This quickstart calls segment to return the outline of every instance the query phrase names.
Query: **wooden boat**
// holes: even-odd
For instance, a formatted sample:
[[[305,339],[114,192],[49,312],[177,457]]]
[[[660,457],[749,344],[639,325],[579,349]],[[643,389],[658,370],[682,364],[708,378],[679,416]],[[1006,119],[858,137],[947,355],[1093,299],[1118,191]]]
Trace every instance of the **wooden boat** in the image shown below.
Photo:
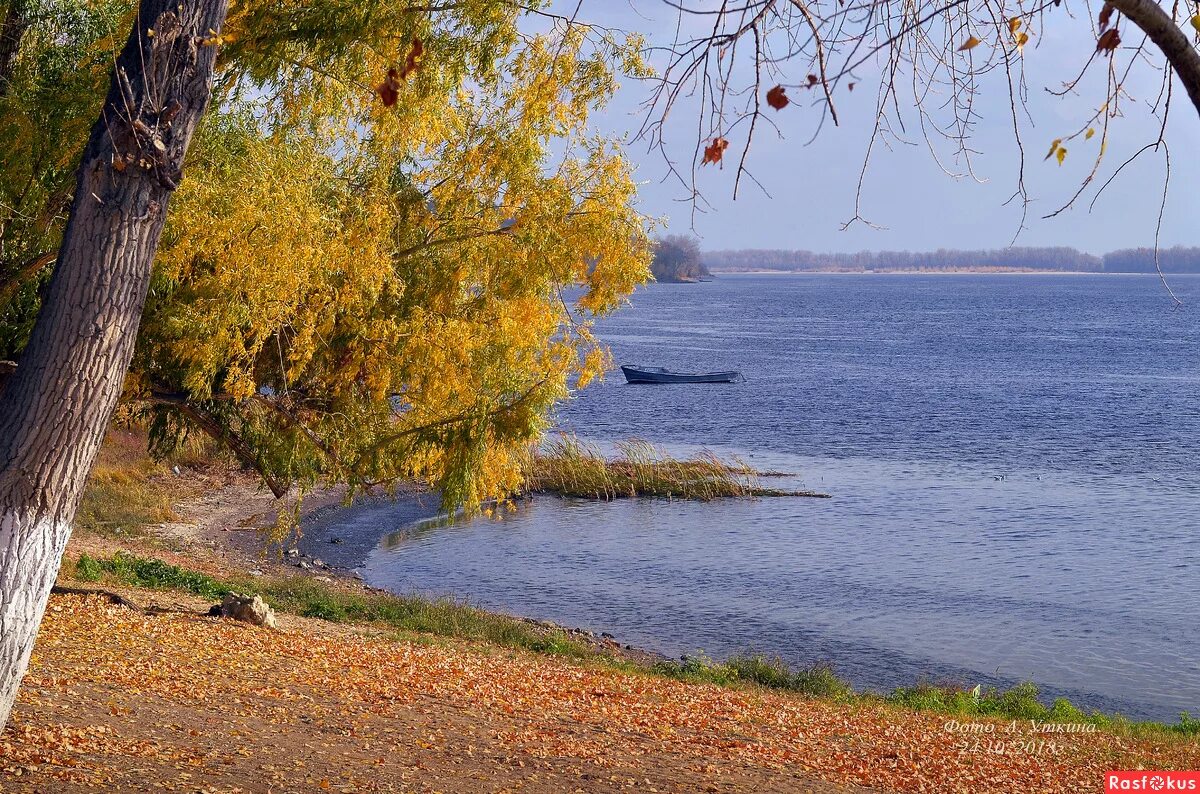
[[[745,380],[739,371],[725,371],[702,373],[688,373],[671,371],[665,368],[621,365],[628,384],[698,383],[731,383]]]

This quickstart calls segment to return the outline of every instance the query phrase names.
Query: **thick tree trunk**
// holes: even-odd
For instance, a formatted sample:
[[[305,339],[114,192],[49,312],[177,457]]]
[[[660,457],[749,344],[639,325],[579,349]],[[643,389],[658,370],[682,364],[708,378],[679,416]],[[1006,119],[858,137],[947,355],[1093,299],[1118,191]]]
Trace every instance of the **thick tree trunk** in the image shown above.
[[[131,357],[169,197],[180,177],[187,146],[209,100],[216,49],[205,39],[223,24],[228,0],[142,0],[134,28],[117,62],[105,106],[91,134],[78,175],[75,196],[49,293],[19,367],[0,392],[0,728],[7,722],[69,534],[82,491],[118,399]]]

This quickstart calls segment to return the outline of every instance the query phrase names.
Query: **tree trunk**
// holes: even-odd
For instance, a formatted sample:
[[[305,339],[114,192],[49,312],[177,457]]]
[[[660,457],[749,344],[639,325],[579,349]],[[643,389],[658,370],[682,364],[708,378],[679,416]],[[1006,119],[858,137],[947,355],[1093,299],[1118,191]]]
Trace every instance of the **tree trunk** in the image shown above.
[[[224,24],[228,0],[142,0],[134,27],[116,63],[105,106],[92,130],[79,171],[74,199],[49,292],[19,366],[0,392],[0,729],[7,722],[69,534],[82,491],[118,399],[131,357],[169,197],[178,182],[187,147],[210,98],[216,49],[205,38]]]

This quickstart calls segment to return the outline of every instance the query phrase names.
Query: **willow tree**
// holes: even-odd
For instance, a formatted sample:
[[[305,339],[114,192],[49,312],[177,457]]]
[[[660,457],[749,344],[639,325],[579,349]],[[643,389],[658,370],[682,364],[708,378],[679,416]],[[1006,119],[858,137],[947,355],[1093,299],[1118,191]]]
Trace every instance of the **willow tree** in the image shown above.
[[[413,71],[389,107],[388,62],[352,49],[343,53],[285,47],[290,61],[322,63],[321,71],[270,64],[264,73],[280,90],[265,97],[254,57],[281,50],[281,42],[240,38],[240,31],[271,30],[253,12],[230,20],[231,59],[246,58],[249,68],[229,90],[227,108],[205,129],[164,240],[128,395],[153,414],[154,441],[162,446],[198,428],[226,441],[281,495],[292,482],[338,481],[365,488],[415,476],[435,482],[449,505],[473,505],[518,488],[521,459],[549,407],[577,380],[588,381],[606,362],[590,333],[590,317],[613,308],[647,275],[648,243],[642,219],[631,209],[635,187],[614,143],[588,134],[588,115],[615,87],[613,65],[640,71],[637,47],[563,20],[548,20],[545,33],[498,41],[435,28],[427,16],[399,32],[398,61]]]
[[[337,480],[364,488],[418,475],[436,482],[450,503],[470,506],[518,487],[520,456],[552,402],[605,365],[589,331],[590,317],[613,308],[646,275],[649,249],[644,222],[632,208],[634,185],[613,144],[588,132],[588,114],[615,90],[614,70],[642,72],[637,45],[528,7],[490,0],[468,0],[439,10],[371,0],[240,1],[227,19],[223,0],[143,0],[135,10],[118,1],[77,8],[75,3],[26,0],[12,68],[4,78],[4,185],[25,202],[4,229],[3,337],[14,362],[0,394],[0,721],[7,720],[89,470],[118,400],[150,414],[159,448],[199,430],[222,440],[280,495],[291,485]],[[33,113],[39,102],[55,108],[64,122],[40,138]],[[99,116],[89,136],[72,137],[73,119]],[[114,67],[112,27],[131,31]],[[53,156],[38,159],[50,136]]]

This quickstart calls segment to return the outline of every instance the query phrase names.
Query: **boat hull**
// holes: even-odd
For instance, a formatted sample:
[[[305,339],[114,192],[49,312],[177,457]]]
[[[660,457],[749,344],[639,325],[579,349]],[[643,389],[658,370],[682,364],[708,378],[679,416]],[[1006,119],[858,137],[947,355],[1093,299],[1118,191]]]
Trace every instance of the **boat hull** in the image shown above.
[[[732,383],[742,380],[741,372],[736,371],[727,371],[704,373],[688,373],[674,372],[659,368],[643,368],[627,366],[621,366],[622,370],[628,383],[633,384],[705,383]]]

